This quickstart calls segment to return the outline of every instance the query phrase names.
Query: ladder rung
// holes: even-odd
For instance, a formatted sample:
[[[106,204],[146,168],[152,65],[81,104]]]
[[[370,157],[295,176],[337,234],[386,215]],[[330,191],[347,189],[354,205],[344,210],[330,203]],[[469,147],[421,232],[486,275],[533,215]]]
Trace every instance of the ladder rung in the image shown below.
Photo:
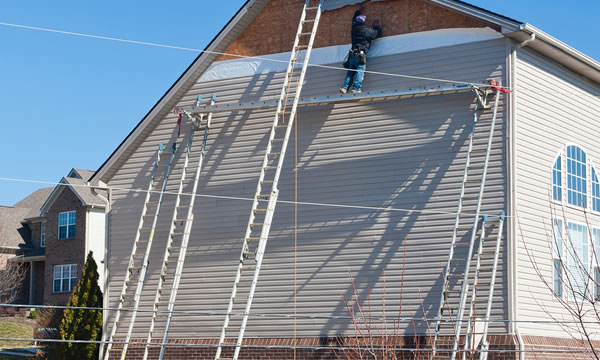
[[[271,184],[275,181],[271,180],[265,180],[261,181],[261,184]]]
[[[307,7],[306,10],[315,10],[319,8],[319,6],[315,6],[311,7]]]
[[[245,239],[247,240],[245,241],[250,242],[259,241],[260,239],[260,237],[249,237]]]
[[[461,225],[457,227],[457,230],[461,231],[464,230],[469,230],[473,229],[473,226],[471,225]]]
[[[174,232],[176,233],[172,233],[171,236],[172,237],[185,235],[190,233],[180,232]]]
[[[280,139],[274,139],[270,141],[273,143],[278,142],[282,142],[285,140],[282,138],[278,138]]]
[[[470,183],[471,184],[476,183],[480,183],[481,181],[481,179],[468,179],[464,182],[466,183]]]
[[[460,274],[450,274],[449,273],[448,278],[457,279],[459,279],[464,277],[464,275]]]
[[[306,33],[301,33],[298,35],[303,36],[307,36],[312,34],[312,32],[304,32]]]
[[[133,254],[133,257],[142,257],[146,254],[140,253],[136,254]]]
[[[270,196],[270,194],[260,194],[256,196],[258,197],[256,198],[261,199],[268,199]]]
[[[484,154],[488,151],[485,149],[475,149],[471,151],[471,154]]]
[[[453,245],[456,247],[469,247],[470,243],[458,242]]]
[[[471,195],[465,195],[461,198],[464,200],[474,200],[479,198],[479,194],[473,194]]]
[[[179,222],[182,222],[190,220],[191,219],[176,219],[172,222],[176,223]]]
[[[497,235],[495,236],[487,236],[482,239],[485,241],[492,241],[497,240]]]
[[[266,213],[266,210],[268,209],[255,209],[254,212],[254,214],[265,213]]]
[[[264,226],[264,224],[262,223],[251,223],[250,225],[251,227],[255,227]]]
[[[454,258],[449,261],[453,262],[466,262],[466,259],[464,258]]]
[[[307,19],[309,20],[304,20],[303,23],[311,23],[315,22],[315,19]]]
[[[471,164],[467,167],[470,169],[483,169],[484,165],[482,164]]]
[[[249,287],[252,283],[252,281],[239,281],[237,284],[238,287],[242,286],[243,287]]]

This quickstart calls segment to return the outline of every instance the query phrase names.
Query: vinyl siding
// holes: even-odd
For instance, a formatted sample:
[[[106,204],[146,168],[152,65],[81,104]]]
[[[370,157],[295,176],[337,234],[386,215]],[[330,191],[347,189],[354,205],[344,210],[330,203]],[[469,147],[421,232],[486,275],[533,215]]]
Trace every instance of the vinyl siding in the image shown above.
[[[280,195],[252,310],[257,313],[335,316],[349,316],[342,299],[353,296],[352,278],[360,298],[366,301],[370,294],[374,316],[381,312],[381,302],[385,297],[387,313],[396,316],[402,299],[402,317],[434,317],[437,309],[443,269],[447,259],[463,172],[467,142],[475,102],[472,93],[407,100],[333,105],[300,109],[298,116],[298,135],[292,135],[280,181]],[[274,111],[241,111],[215,115],[207,147],[207,155],[198,189],[193,230],[176,306],[176,310],[224,312],[227,306],[251,205],[256,186]],[[108,182],[113,189],[110,243],[109,306],[114,306],[120,291],[145,194],[118,190],[124,188],[146,188],[158,144],[174,141],[177,133],[175,115],[169,115],[159,124]],[[503,39],[369,59],[369,70],[460,80],[504,79],[505,45]],[[181,99],[180,105],[191,104],[199,93],[205,97],[214,92],[220,104],[275,99],[280,91],[283,73],[198,83]],[[505,130],[506,116],[503,97],[496,129],[483,211],[494,216],[505,208]],[[169,337],[218,337],[224,316],[176,315]],[[337,92],[344,74],[337,69],[310,68],[303,96],[327,95]],[[246,337],[292,337],[294,328],[292,318],[250,318]],[[300,319],[296,321],[297,336],[336,335],[353,327],[348,319]],[[149,264],[157,264],[162,257],[175,195],[167,194]],[[362,91],[405,88],[432,84],[399,77],[368,75]],[[494,319],[506,318],[506,287],[503,249],[494,305]],[[157,280],[157,267],[151,267],[140,308],[151,308]],[[474,146],[483,147],[492,112],[486,111],[477,130],[484,136]],[[138,314],[135,336],[144,336],[149,321],[147,314]],[[295,174],[298,182],[298,224],[294,227]],[[402,331],[413,332],[413,322],[401,323]],[[357,207],[331,207],[311,203],[346,205]],[[201,138],[198,133],[194,150],[196,158]],[[176,181],[169,181],[168,191],[176,191]],[[416,321],[417,330],[424,331],[424,323]],[[465,212],[474,212],[474,206],[466,206]],[[479,190],[474,186],[467,189],[470,194]],[[505,331],[502,325],[492,331]],[[474,161],[484,161],[479,154]],[[294,172],[296,147],[297,165]]]
[[[558,153],[562,151],[563,189],[563,198],[566,198],[566,145],[575,144],[585,150],[589,159],[597,165],[600,161],[600,148],[598,141],[600,130],[597,125],[597,115],[600,110],[600,87],[587,81],[534,52],[527,49],[520,49],[518,53],[516,76],[516,123],[516,180],[518,228],[517,238],[518,252],[518,308],[519,328],[524,335],[570,337],[559,325],[527,323],[528,320],[550,320],[554,319],[572,321],[558,301],[552,297],[545,281],[552,287],[552,213],[568,222],[586,223],[585,216],[581,210],[552,200],[552,169]],[[600,226],[600,215],[589,211],[587,215],[589,223],[593,226]],[[587,194],[591,195],[591,188],[588,180]],[[569,242],[565,236],[563,243]]]
[[[104,209],[88,209],[88,225],[86,229],[87,233],[86,258],[89,251],[93,251],[93,256],[98,266],[99,282],[103,292],[104,277],[105,247],[106,221],[106,217]]]

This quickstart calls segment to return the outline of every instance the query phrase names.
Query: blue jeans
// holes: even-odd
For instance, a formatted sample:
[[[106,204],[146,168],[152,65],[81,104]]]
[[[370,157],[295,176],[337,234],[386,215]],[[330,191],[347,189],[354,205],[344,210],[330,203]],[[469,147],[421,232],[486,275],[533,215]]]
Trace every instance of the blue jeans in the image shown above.
[[[350,56],[349,60],[350,70],[347,72],[345,80],[342,88],[349,89],[353,83],[353,90],[357,91],[361,90],[363,80],[364,76],[364,72],[366,69],[366,64],[358,64],[357,59],[358,61],[358,56]]]

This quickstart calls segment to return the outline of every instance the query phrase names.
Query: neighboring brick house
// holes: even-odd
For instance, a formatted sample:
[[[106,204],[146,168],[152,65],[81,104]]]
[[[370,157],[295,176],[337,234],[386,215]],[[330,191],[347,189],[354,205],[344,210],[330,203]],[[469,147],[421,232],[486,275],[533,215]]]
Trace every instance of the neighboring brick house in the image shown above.
[[[30,198],[40,190],[15,205],[15,208],[28,206],[29,212],[19,220],[27,234],[22,240],[23,253],[18,260],[29,264],[29,281],[23,286],[28,296],[27,304],[66,304],[82,270],[87,253],[93,251],[101,278],[103,274],[105,221],[105,202],[86,183],[93,174],[92,170],[72,169],[55,188],[42,189],[45,195],[41,200],[36,195],[36,201]]]
[[[40,247],[40,232],[41,220],[33,220],[39,213],[39,209],[54,188],[49,187],[37,190],[13,206],[0,206],[0,240],[2,263],[2,268],[6,265],[5,260],[18,260],[25,263],[26,275],[21,286],[17,286],[18,292],[15,302],[31,304],[41,304],[43,296],[43,282],[38,284],[35,280],[43,277],[44,257],[44,249]],[[31,217],[31,221],[25,221]],[[30,289],[34,289],[33,293]]]

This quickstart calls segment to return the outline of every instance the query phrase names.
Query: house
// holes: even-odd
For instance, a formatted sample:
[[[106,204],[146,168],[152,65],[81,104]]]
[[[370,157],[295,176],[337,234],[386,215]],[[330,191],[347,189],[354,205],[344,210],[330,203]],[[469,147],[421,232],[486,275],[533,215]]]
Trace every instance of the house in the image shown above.
[[[38,304],[65,305],[81,274],[87,253],[93,251],[99,270],[103,269],[105,237],[105,210],[106,204],[102,199],[102,190],[96,191],[87,185],[93,171],[74,168],[53,188],[40,189],[16,204],[13,209],[21,211],[18,221],[24,235],[20,240],[21,253],[14,260],[28,265],[28,278],[24,285],[29,296],[23,301],[28,304]]]
[[[279,181],[279,197],[250,314],[246,327],[241,358],[268,356],[284,358],[332,357],[329,347],[339,336],[355,334],[345,301],[371,301],[371,314],[385,313],[400,317],[398,333],[429,345],[440,305],[454,230],[460,242],[480,234],[456,227],[456,215],[463,183],[476,97],[470,92],[378,101],[336,103],[322,98],[336,95],[345,73],[339,68],[349,44],[348,25],[359,1],[325,1],[311,60],[308,70],[301,96],[320,98],[321,106],[300,107]],[[599,130],[593,121],[600,104],[600,63],[530,25],[456,0],[381,0],[365,4],[368,19],[380,18],[385,36],[373,43],[363,92],[369,95],[382,91],[435,86],[449,82],[480,83],[491,78],[512,91],[500,94],[480,215],[490,215],[497,233],[501,211],[506,212],[493,295],[489,338],[495,350],[510,350],[502,358],[536,356],[528,351],[585,349],[554,320],[572,320],[562,303],[571,299],[561,291],[565,274],[555,270],[556,257],[569,251],[564,236],[553,236],[553,222],[559,235],[568,229],[579,252],[589,254],[586,233],[600,223],[600,195],[595,160],[600,159]],[[254,104],[278,100],[304,1],[258,0],[248,1],[91,178],[91,183],[110,188],[106,308],[118,307],[132,256],[136,239],[153,240],[138,309],[165,311],[167,294],[155,291],[162,284],[161,263],[169,242],[185,153],[178,151],[154,227],[140,226],[140,218],[146,216],[147,193],[159,144],[186,143],[191,124],[186,119],[179,130],[173,108],[191,108],[200,94],[205,99],[215,92],[218,105]],[[274,110],[244,108],[214,113],[193,209],[193,224],[168,339],[167,355],[214,359],[240,261],[240,254],[273,122]],[[121,323],[133,324],[132,340],[144,342],[154,321],[152,341],[161,341],[167,318],[153,318],[152,312],[119,312]],[[475,141],[471,162],[483,167],[493,111],[480,111],[477,130],[484,140]],[[117,340],[126,338],[128,329],[116,323],[117,311],[106,311],[105,333]],[[198,160],[202,138],[196,133],[190,156]],[[478,195],[480,183],[466,182],[465,195]],[[477,207],[474,201],[464,203],[461,214],[475,214]],[[180,197],[189,199],[193,184],[187,182]],[[482,301],[487,303],[489,284],[480,285]],[[159,160],[157,182],[165,172],[166,160]],[[564,358],[565,353],[546,353],[546,358]],[[121,305],[129,310],[136,305],[130,298]],[[158,357],[158,347],[151,348],[150,357]],[[224,53],[261,58],[237,58]],[[184,350],[175,343],[192,344]],[[150,193],[155,202],[161,192]]]
[[[40,207],[51,192],[52,188],[43,188],[37,190],[13,206],[0,206],[0,216],[3,250],[3,267],[9,266],[17,270],[17,274],[13,271],[5,280],[11,283],[15,290],[15,296],[8,297],[10,301],[22,304],[41,304],[43,296],[43,287],[39,280],[43,278],[43,260],[40,267],[37,262],[43,259],[43,248],[40,248],[40,243],[36,240],[40,239],[39,230],[39,223],[26,222],[25,219],[37,216]],[[15,261],[23,258],[27,257],[28,261]],[[21,284],[15,287],[13,283]]]

